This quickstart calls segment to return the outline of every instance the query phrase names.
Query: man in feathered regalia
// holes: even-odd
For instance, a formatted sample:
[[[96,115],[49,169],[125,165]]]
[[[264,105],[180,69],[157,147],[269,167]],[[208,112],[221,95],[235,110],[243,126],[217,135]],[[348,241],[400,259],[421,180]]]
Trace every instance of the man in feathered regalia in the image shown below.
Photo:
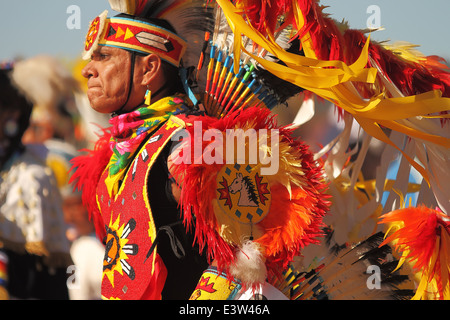
[[[107,10],[92,21],[86,38],[84,58],[90,60],[82,72],[88,80],[88,96],[94,111],[111,114],[110,126],[98,140],[95,150],[75,159],[73,179],[83,192],[83,198],[105,247],[103,266],[102,294],[105,299],[290,299],[389,298],[424,297],[448,298],[448,221],[444,213],[448,209],[441,178],[431,169],[448,155],[449,139],[435,123],[445,126],[449,108],[450,78],[436,59],[417,58],[413,60],[370,41],[363,32],[349,29],[324,15],[318,2],[313,0],[269,1],[204,1],[110,0],[111,8],[120,13],[110,18]],[[346,124],[345,130],[316,155],[294,134],[295,125],[279,126],[273,108],[293,98],[311,101],[315,95],[336,104]],[[441,210],[396,207],[391,199],[381,205],[380,192],[389,191],[392,196],[418,187],[402,189],[404,177],[399,176],[394,190],[381,167],[375,181],[365,181],[359,173],[371,138],[378,139],[399,152],[405,161],[404,166],[414,167],[423,177],[423,204],[440,206]],[[361,148],[348,152],[349,119],[358,121],[364,133]],[[369,286],[366,272],[370,269],[382,273],[375,290]],[[377,221],[383,212],[383,220],[396,232],[383,242],[386,230]],[[412,241],[418,221],[428,236]],[[401,255],[400,264],[390,245],[390,241]],[[347,161],[356,151],[359,155],[354,163]],[[415,143],[415,149],[401,144],[406,143]],[[406,273],[410,267],[418,278]],[[417,291],[413,281],[418,279]]]

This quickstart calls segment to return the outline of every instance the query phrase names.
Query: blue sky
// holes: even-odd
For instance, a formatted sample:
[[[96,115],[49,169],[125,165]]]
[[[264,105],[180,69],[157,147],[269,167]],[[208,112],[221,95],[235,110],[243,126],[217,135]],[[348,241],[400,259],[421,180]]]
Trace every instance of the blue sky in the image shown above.
[[[97,15],[109,7],[108,0],[26,0],[12,1],[0,0],[0,61],[20,56],[25,58],[39,54],[48,54],[67,59],[72,59],[80,56],[89,22]],[[445,0],[321,0],[322,4],[331,6],[324,11],[332,14],[332,17],[338,20],[346,19],[352,28],[365,28],[368,20],[374,13],[367,13],[368,7],[376,5],[379,9],[379,21],[386,30],[374,32],[371,38],[378,40],[406,41],[420,45],[419,50],[427,55],[439,55],[450,61],[450,0]],[[66,24],[71,15],[67,10],[72,4],[80,8],[80,29],[69,29]]]

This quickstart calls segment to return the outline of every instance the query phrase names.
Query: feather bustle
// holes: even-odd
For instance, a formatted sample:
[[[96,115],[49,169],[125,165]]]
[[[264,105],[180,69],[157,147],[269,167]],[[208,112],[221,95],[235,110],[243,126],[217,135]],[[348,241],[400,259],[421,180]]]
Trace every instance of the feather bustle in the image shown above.
[[[322,217],[326,214],[329,204],[326,193],[327,187],[323,179],[323,174],[320,164],[316,162],[306,146],[300,141],[291,137],[292,129],[285,127],[278,127],[275,119],[269,110],[255,107],[228,114],[222,118],[189,116],[186,121],[192,124],[198,120],[202,122],[202,130],[213,128],[225,133],[227,129],[245,128],[260,129],[279,129],[280,145],[286,146],[286,153],[292,153],[292,159],[283,152],[281,161],[286,161],[285,166],[280,166],[282,173],[267,178],[273,189],[271,193],[271,204],[268,215],[254,227],[264,230],[263,237],[254,240],[262,246],[269,273],[286,266],[295,256],[300,254],[301,249],[322,236]],[[201,249],[205,249],[209,258],[216,261],[220,269],[226,271],[227,266],[233,264],[237,248],[240,244],[236,242],[227,242],[221,235],[221,227],[214,213],[214,202],[216,198],[216,176],[222,166],[221,164],[212,164],[204,165],[201,161],[197,163],[190,153],[190,161],[176,165],[172,170],[174,176],[182,184],[181,201],[185,224],[190,228],[195,229],[195,238]],[[188,124],[186,129],[191,137],[195,136],[193,125]],[[202,151],[206,148],[210,142],[202,140]],[[282,178],[288,174],[293,177],[286,180]],[[191,141],[191,145],[198,141]]]

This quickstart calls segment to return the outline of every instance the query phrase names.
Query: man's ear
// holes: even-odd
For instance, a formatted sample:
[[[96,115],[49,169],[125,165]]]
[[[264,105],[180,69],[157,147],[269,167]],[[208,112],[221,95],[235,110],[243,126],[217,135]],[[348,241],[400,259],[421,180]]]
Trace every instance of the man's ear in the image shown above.
[[[143,64],[142,65],[144,69],[143,72],[142,85],[149,86],[161,77],[162,73],[162,62],[159,56],[155,54],[149,54],[149,55],[142,57]]]

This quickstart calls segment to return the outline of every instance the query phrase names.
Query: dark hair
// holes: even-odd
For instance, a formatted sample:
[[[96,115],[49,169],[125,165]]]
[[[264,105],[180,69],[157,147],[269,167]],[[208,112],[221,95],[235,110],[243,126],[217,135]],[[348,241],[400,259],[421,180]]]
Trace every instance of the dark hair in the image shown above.
[[[0,113],[4,113],[6,111],[20,111],[18,136],[19,137],[15,138],[20,140],[23,134],[28,127],[30,122],[30,118],[33,107],[33,105],[18,89],[12,82],[10,75],[10,71],[0,69]]]
[[[0,169],[11,156],[16,151],[23,152],[24,147],[21,141],[24,133],[29,126],[31,113],[32,111],[33,105],[18,89],[13,83],[10,77],[10,71],[0,69],[0,116],[8,112],[19,112],[19,117],[17,123],[17,130],[14,134],[14,136],[9,136],[12,134],[5,131],[6,127],[0,127],[3,132],[2,139],[3,149],[0,155]]]

